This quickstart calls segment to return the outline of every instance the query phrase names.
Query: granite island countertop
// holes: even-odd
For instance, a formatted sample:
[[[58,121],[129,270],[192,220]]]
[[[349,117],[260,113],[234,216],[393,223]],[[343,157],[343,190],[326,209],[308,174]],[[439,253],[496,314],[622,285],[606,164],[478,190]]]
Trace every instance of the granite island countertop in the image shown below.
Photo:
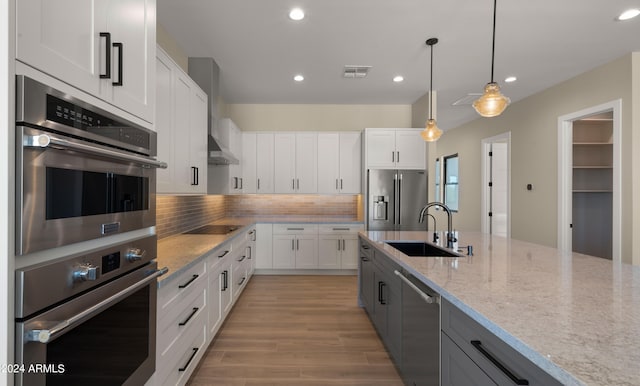
[[[453,304],[564,384],[571,385],[640,385],[640,267],[575,253],[564,253],[554,248],[475,232],[459,232],[458,248],[472,244],[474,255],[456,258],[446,257],[410,257],[382,242],[386,240],[431,240],[431,232],[367,231],[359,233],[374,243],[374,247],[382,251]]]
[[[351,224],[362,224],[362,220],[351,217],[327,216],[298,216],[285,215],[279,216],[231,217],[226,217],[209,223],[209,225],[236,225],[240,227],[236,230],[225,235],[179,234],[160,239],[157,246],[157,259],[158,267],[167,267],[170,271],[158,279],[158,284],[160,288],[167,282],[208,256],[214,250],[224,243],[246,232],[256,223],[296,223],[301,224],[305,223],[324,224],[336,223]]]

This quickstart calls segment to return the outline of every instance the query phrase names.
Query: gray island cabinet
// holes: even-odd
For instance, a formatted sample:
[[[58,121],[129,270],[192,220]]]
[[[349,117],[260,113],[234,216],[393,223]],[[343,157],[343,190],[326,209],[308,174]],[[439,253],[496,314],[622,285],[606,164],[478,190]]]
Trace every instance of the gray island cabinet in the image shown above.
[[[416,363],[437,368],[439,383],[444,385],[640,385],[640,372],[635,361],[639,358],[640,338],[633,327],[640,323],[638,296],[640,272],[636,267],[524,242],[471,232],[458,235],[459,257],[408,256],[385,242],[390,241],[422,241],[431,239],[426,232],[408,231],[367,231],[359,233],[359,304],[366,310],[406,385],[434,385],[433,374],[410,374]],[[417,315],[415,307],[425,308],[418,324],[428,335],[409,330],[408,325],[417,324],[406,315]],[[473,245],[474,256],[466,256],[465,245]],[[415,293],[432,294],[423,297],[424,303],[417,302]],[[423,353],[408,349],[408,345],[424,347]],[[607,298],[593,302],[594,291]],[[425,307],[434,307],[429,317]],[[608,301],[607,312],[600,308]],[[413,300],[407,302],[410,292]]]

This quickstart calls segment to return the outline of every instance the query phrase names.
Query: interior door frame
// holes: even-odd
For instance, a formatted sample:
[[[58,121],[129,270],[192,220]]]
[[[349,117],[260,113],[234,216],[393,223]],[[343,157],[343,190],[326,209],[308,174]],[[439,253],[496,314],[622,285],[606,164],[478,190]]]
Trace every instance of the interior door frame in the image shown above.
[[[481,144],[481,166],[482,170],[481,193],[481,232],[489,234],[491,228],[488,213],[490,206],[489,184],[491,176],[489,157],[489,152],[491,148],[491,144],[495,142],[507,143],[507,197],[508,201],[507,206],[507,238],[511,237],[511,132],[509,131],[498,135],[482,139]]]
[[[558,208],[557,229],[558,249],[567,252],[572,252],[572,231],[570,227],[572,220],[572,150],[573,122],[599,113],[613,111],[613,181],[612,206],[613,210],[612,217],[612,261],[621,262],[622,229],[621,216],[621,183],[622,179],[621,170],[621,141],[622,125],[621,121],[622,105],[622,100],[618,99],[558,117]]]

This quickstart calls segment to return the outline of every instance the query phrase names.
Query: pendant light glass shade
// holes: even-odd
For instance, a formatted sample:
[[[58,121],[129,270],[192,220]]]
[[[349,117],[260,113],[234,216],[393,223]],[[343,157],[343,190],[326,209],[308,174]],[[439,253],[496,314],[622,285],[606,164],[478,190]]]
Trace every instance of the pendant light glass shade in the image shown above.
[[[426,125],[425,129],[421,132],[421,136],[424,141],[431,142],[438,140],[442,134],[442,130],[438,128],[434,119],[428,119]]]
[[[443,132],[438,128],[435,120],[432,115],[433,109],[433,93],[432,89],[433,79],[433,45],[438,43],[438,38],[429,38],[425,43],[431,48],[431,58],[430,77],[429,100],[429,117],[427,121],[425,129],[421,132],[421,136],[425,142],[431,142],[435,141],[439,139]]]
[[[500,115],[510,103],[510,99],[502,94],[499,86],[494,80],[494,68],[495,46],[496,13],[497,4],[497,0],[494,0],[493,21],[492,49],[491,60],[491,81],[486,84],[483,95],[472,103],[474,108],[478,114],[484,117],[494,117]]]
[[[510,99],[501,93],[499,85],[492,81],[485,86],[483,95],[475,101],[473,102],[473,106],[477,113],[484,117],[494,117],[500,115],[510,103]]]

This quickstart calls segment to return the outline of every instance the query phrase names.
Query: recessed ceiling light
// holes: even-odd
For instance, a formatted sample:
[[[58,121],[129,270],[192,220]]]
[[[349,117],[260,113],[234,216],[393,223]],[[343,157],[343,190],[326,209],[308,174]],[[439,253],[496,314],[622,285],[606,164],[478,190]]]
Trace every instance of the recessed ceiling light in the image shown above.
[[[393,78],[393,82],[399,83],[404,81],[404,80],[403,76],[398,75]]]
[[[295,21],[298,21],[304,19],[305,15],[304,11],[302,9],[298,8],[295,8],[291,10],[289,14],[289,18]]]
[[[304,80],[304,76],[300,75],[295,75],[293,79],[298,82],[302,82]]]
[[[617,20],[622,21],[631,19],[639,15],[640,15],[640,10],[638,9],[630,9],[625,11],[618,16]]]
[[[509,83],[514,82],[517,80],[517,77],[513,76],[508,76],[510,77],[505,78],[505,82]]]

